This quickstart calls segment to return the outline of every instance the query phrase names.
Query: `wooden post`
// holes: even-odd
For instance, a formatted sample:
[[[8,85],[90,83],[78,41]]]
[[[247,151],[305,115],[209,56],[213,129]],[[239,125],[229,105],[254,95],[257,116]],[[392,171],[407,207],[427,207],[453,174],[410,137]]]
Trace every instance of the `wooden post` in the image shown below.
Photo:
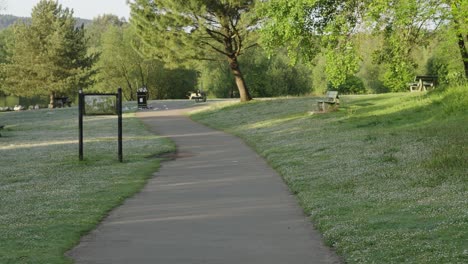
[[[123,162],[123,156],[122,137],[122,88],[118,88],[117,99],[117,104],[118,124],[118,158],[120,162]]]
[[[79,100],[78,104],[79,112],[79,160],[82,161],[83,159],[83,125],[84,105],[84,95],[82,90],[80,88],[79,93]]]

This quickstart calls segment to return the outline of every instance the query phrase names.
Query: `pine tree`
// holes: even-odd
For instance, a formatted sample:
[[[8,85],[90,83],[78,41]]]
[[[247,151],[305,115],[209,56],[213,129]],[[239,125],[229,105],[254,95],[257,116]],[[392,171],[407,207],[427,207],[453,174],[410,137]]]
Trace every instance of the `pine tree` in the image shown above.
[[[136,0],[131,3],[131,17],[130,21],[136,28],[139,35],[147,46],[140,51],[145,55],[157,57],[167,63],[179,65],[188,61],[215,60],[222,58],[227,59],[239,91],[241,101],[250,101],[251,97],[239,65],[238,58],[246,49],[256,44],[251,35],[258,22],[254,15],[253,9],[256,1],[239,0]]]
[[[6,92],[19,96],[50,96],[50,107],[54,107],[55,97],[69,95],[73,92],[90,85],[90,78],[93,73],[91,67],[97,56],[87,56],[87,44],[83,26],[75,28],[75,21],[72,11],[67,8],[63,9],[56,1],[48,0],[42,0],[32,9],[32,21],[30,25],[22,23],[14,25],[14,42],[10,49],[9,63],[3,65]]]

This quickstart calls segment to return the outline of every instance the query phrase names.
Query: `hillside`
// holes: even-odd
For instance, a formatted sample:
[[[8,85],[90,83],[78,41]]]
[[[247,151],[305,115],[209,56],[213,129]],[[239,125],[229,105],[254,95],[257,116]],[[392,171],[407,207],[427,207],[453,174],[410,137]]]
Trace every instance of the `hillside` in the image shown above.
[[[30,18],[28,17],[17,17],[17,16],[1,14],[0,17],[0,30],[2,30],[12,25],[16,22],[18,21],[22,21],[28,23],[30,22]],[[79,26],[82,24],[86,25],[85,26],[93,22],[91,21],[93,20],[86,19],[76,18],[77,22],[77,26]]]

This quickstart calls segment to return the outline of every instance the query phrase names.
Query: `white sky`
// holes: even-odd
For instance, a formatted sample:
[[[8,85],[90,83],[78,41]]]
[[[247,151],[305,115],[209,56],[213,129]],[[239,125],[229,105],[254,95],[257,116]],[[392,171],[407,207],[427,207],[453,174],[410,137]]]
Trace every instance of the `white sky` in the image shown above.
[[[128,21],[130,9],[125,0],[57,0],[63,6],[61,7],[73,9],[75,18],[76,17],[87,19],[92,19],[103,14],[113,14],[119,17],[125,17]],[[0,5],[2,8],[0,12],[2,14],[9,14],[22,17],[30,17],[32,9],[40,0],[0,0]]]

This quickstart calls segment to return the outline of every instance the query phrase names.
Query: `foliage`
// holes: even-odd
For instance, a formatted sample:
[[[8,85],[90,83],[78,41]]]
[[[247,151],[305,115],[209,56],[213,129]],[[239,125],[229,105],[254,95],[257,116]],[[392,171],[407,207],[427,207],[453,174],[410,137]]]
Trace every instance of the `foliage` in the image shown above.
[[[11,15],[5,14],[0,14],[0,30],[1,30],[12,27],[15,23],[19,23],[30,24],[31,22],[31,18],[29,17],[19,17]],[[82,25],[86,26],[91,23],[91,20],[87,19],[80,18],[76,18],[76,24],[74,24],[78,27]]]
[[[356,46],[359,48],[358,52],[362,59],[359,72],[355,75],[363,81],[365,89],[370,92],[375,93],[382,93],[389,92],[389,89],[383,84],[382,79],[382,75],[385,70],[383,65],[376,64],[373,58],[376,51],[379,49],[382,42],[382,38],[381,37],[369,34],[359,34],[357,37],[357,42]]]
[[[194,71],[179,69],[174,69],[170,70],[164,68],[165,64],[156,59],[145,59],[136,51],[141,44],[140,40],[136,35],[134,29],[127,24],[123,24],[118,27],[112,24],[104,27],[103,31],[100,33],[101,37],[96,48],[101,50],[101,56],[95,66],[98,73],[96,76],[96,84],[92,89],[102,92],[108,92],[115,91],[117,87],[123,87],[123,97],[128,100],[135,100],[136,92],[139,87],[147,87],[149,91],[149,98],[156,99],[184,98],[187,92],[195,86],[196,77]],[[96,28],[101,26],[97,25]]]
[[[465,80],[468,80],[468,18],[468,2],[461,0],[445,0],[449,6],[449,11],[448,18],[450,22],[450,31],[457,38],[456,42],[457,42],[460,54],[461,59],[464,66],[465,74]]]
[[[68,9],[63,9],[56,1],[42,0],[33,8],[31,25],[17,24],[14,29],[14,43],[9,49],[11,56],[8,64],[3,64],[3,71],[5,75],[5,84],[3,89],[8,93],[21,96],[50,95],[51,99],[57,95],[67,95],[81,87],[87,87],[90,83],[90,77],[93,73],[91,66],[96,57],[87,55],[87,46],[83,27],[75,28],[75,20],[72,16],[72,12]]]
[[[1,30],[0,33],[0,63],[6,63],[8,62],[8,58],[10,55],[6,47],[12,44],[14,40],[13,36],[13,32],[12,28],[6,28],[8,29]]]
[[[271,1],[265,1],[258,10],[259,16],[265,18],[260,29],[261,35],[261,44],[272,54],[277,47],[286,46],[289,55],[292,59],[293,63],[302,58],[306,62],[312,60],[320,51],[321,44],[320,40],[313,28],[312,22],[309,18],[312,6],[315,1],[307,0],[299,0],[292,2],[285,0],[273,0]]]
[[[254,96],[259,97],[271,97],[291,95],[301,95],[309,93],[311,89],[311,72],[309,68],[302,63],[298,63],[295,65],[290,65],[285,50],[277,50],[276,54],[267,57],[265,51],[259,47],[248,51],[245,56],[241,60],[247,70],[247,74],[245,76],[246,80],[250,87]]]
[[[465,83],[467,79],[465,78],[464,73],[464,68],[463,63],[460,59],[460,54],[457,49],[456,36],[450,33],[450,31],[443,31],[438,37],[436,44],[431,53],[431,55],[426,65],[426,70],[428,74],[434,75],[438,75],[438,82],[440,85],[459,84]]]
[[[321,53],[326,57],[325,68],[328,81],[333,87],[337,87],[359,71],[359,65],[369,66],[369,62],[361,62],[362,49],[358,47],[355,38],[360,35],[374,33],[375,38],[378,42],[378,49],[372,48],[374,52],[372,66],[377,64],[379,80],[376,80],[369,75],[369,70],[361,71],[360,76],[369,76],[372,80],[365,80],[366,85],[375,86],[370,90],[381,91],[400,91],[408,89],[407,83],[411,82],[416,74],[428,74],[420,71],[425,65],[417,65],[422,61],[413,55],[420,53],[419,49],[427,49],[437,34],[442,31],[452,36],[451,52],[458,49],[453,44],[457,43],[459,53],[457,61],[464,63],[465,75],[468,71],[468,52],[465,44],[468,40],[467,29],[468,25],[466,15],[468,11],[466,1],[454,0],[432,0],[428,1],[406,0],[356,1],[314,0],[300,0],[293,3],[285,0],[264,1],[259,13],[265,17],[264,24],[262,28],[262,42],[271,49],[281,46],[286,46],[293,61],[303,57],[306,61],[313,62],[314,57]]]
[[[377,21],[377,33],[383,35],[383,45],[381,49],[376,52],[375,61],[386,66],[383,81],[385,85],[393,91],[401,91],[407,89],[407,83],[411,82],[416,73],[414,69],[418,66],[411,57],[411,52],[415,47],[427,45],[429,38],[433,35],[433,31],[429,30],[431,23],[437,24],[441,21],[434,21],[436,12],[442,5],[441,1],[436,0],[426,1],[402,0],[390,0],[385,3],[374,3],[369,6],[369,15],[373,20]],[[388,3],[388,7],[383,5]]]
[[[228,62],[237,85],[241,101],[249,101],[251,97],[248,90],[239,65],[238,58],[245,50],[255,44],[255,37],[252,37],[252,30],[257,24],[257,20],[252,11],[255,1],[245,0],[226,1],[222,0],[210,1],[204,0],[178,1],[170,0],[135,0],[130,3],[132,13],[131,22],[137,29],[138,34],[142,38],[144,46],[139,50],[147,56],[159,58],[166,63],[170,63],[177,66],[200,60],[218,60],[222,58]]]
[[[0,14],[0,30],[6,29],[7,28],[13,25],[18,22],[28,23],[32,22],[30,20],[30,18],[19,17],[11,15],[6,15]]]
[[[198,89],[208,92],[209,95],[218,98],[238,98],[238,94],[236,85],[233,77],[230,71],[229,67],[225,61],[208,62],[204,61],[198,66],[200,75],[198,80]],[[252,89],[251,85],[253,84],[249,83],[250,89]]]
[[[122,20],[116,15],[105,14],[95,17],[90,24],[86,26],[86,37],[89,39],[88,44],[90,48],[95,50],[99,52],[101,51],[100,47],[102,46],[101,42],[102,36],[108,29],[108,28],[112,26],[121,27],[124,25],[125,21]]]
[[[237,104],[197,113],[192,118],[214,127],[236,134],[257,150],[282,176],[306,213],[322,233],[328,245],[334,247],[347,263],[466,263],[466,241],[468,234],[468,223],[466,217],[468,186],[466,177],[468,153],[467,100],[466,85],[428,94],[407,93],[355,96],[342,96],[339,110],[330,114],[309,115],[317,101],[312,98],[298,98],[261,101],[241,105]]]
[[[313,63],[312,70],[312,81],[313,93],[316,94],[325,94],[329,87],[329,84],[326,71],[325,72],[326,63],[326,59],[324,55],[320,54],[316,56],[312,62]]]
[[[291,66],[284,50],[278,50],[275,54],[268,57],[263,49],[258,46],[247,51],[245,55],[240,60],[246,72],[245,77],[246,82],[249,86],[251,93],[254,97],[270,97],[292,95],[301,95],[309,93],[312,87],[311,70],[306,65],[299,63]],[[199,68],[203,69],[201,72],[201,84],[203,84],[203,89],[208,91],[218,97],[237,97],[237,93],[235,93],[235,82],[229,71],[229,65],[225,62],[220,62],[216,64],[212,63],[206,63]]]
[[[302,0],[291,3],[285,0],[266,1],[260,10],[260,14],[266,16],[262,33],[263,42],[270,50],[279,46],[286,46],[294,63],[300,57],[309,62],[322,51],[325,55],[326,61],[325,69],[328,80],[335,88],[346,81],[348,77],[353,75],[358,71],[360,59],[352,41],[352,34],[356,32],[363,5],[360,1],[350,1]]]
[[[340,94],[362,94],[366,93],[366,89],[365,89],[363,81],[358,77],[354,76],[350,76],[341,84],[337,87],[332,86],[328,88],[330,89],[328,90],[336,90],[340,92]]]
[[[448,115],[466,115],[468,111],[467,109],[468,103],[468,93],[466,93],[466,88],[467,90],[468,85],[464,84],[465,85],[460,85],[447,87],[434,93],[434,97],[439,96],[435,101],[443,106],[444,112]]]

